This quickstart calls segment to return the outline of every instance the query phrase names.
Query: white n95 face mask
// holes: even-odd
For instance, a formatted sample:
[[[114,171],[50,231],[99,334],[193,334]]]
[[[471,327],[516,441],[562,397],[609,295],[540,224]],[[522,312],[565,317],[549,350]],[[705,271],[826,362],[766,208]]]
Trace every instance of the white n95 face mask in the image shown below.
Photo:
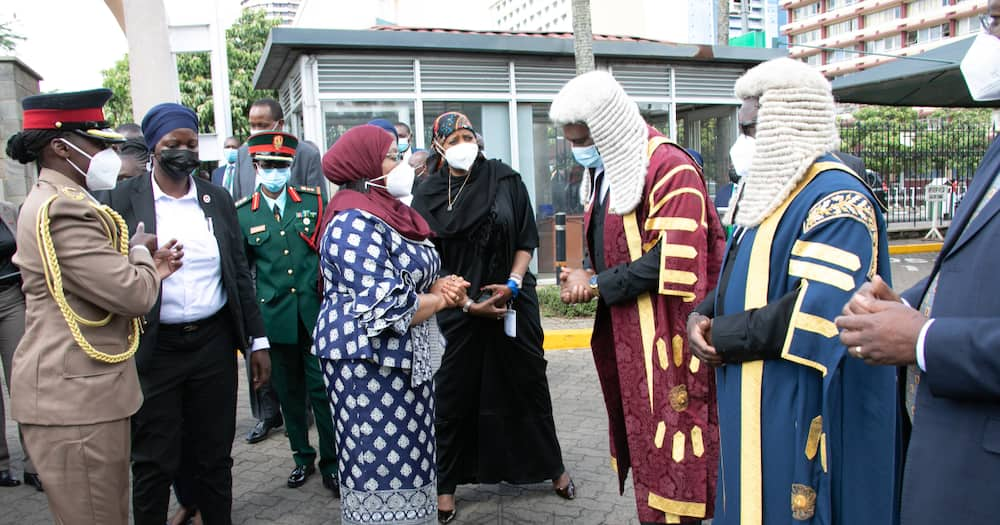
[[[463,171],[468,171],[474,163],[479,154],[478,144],[474,143],[462,143],[451,147],[444,152],[445,159],[450,167]]]
[[[401,200],[405,197],[410,196],[415,176],[415,169],[406,162],[400,162],[387,175],[365,182],[369,186],[384,188],[391,196]],[[385,185],[372,183],[385,178]]]
[[[92,191],[110,190],[116,186],[118,176],[121,169],[121,160],[117,153],[111,148],[106,148],[91,156],[72,143],[64,139],[59,140],[90,159],[88,170],[85,172],[68,159],[67,160],[79,173],[85,177],[85,183],[88,189]]]
[[[730,150],[730,156],[735,172],[742,180],[749,175],[753,157],[755,150],[755,139],[744,134],[740,134]]]
[[[971,45],[961,63],[960,68],[965,79],[972,98],[977,101],[988,101],[1000,99],[1000,37],[987,33],[980,33]]]

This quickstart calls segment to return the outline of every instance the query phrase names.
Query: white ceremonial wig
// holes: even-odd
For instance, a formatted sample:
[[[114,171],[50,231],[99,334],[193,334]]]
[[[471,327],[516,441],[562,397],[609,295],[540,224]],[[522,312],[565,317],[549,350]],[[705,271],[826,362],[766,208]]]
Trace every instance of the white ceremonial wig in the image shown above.
[[[755,148],[749,175],[741,182],[742,190],[736,206],[730,206],[727,221],[746,227],[758,226],[781,205],[804,176],[817,157],[836,149],[840,142],[836,125],[834,101],[830,82],[817,70],[801,61],[785,58],[778,58],[763,63],[747,71],[735,84],[735,95],[741,99],[759,97],[760,106],[757,118]]]
[[[648,159],[646,153],[648,132],[646,123],[639,113],[639,109],[612,75],[604,71],[591,71],[573,79],[566,84],[552,102],[549,114],[550,118],[556,125],[586,124],[602,159],[610,190],[609,211],[624,216],[634,210],[641,200],[645,182]],[[592,195],[589,177],[585,176],[581,185],[581,201],[588,199]]]

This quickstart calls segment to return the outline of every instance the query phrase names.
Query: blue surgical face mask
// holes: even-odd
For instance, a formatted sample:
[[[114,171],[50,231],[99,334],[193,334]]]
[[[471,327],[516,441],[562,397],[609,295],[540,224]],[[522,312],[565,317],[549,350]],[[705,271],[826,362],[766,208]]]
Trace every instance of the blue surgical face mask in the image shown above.
[[[284,168],[274,168],[270,169],[258,168],[258,176],[262,185],[268,190],[272,192],[278,192],[286,185],[290,175],[290,167]]]
[[[224,154],[223,156],[227,163],[234,164],[237,160],[237,148],[224,148]]]
[[[584,147],[572,147],[572,153],[577,163],[578,163],[586,168],[598,168],[603,166],[602,158],[595,145],[592,145]]]
[[[401,138],[397,142],[399,154],[403,154],[409,147],[409,138]]]

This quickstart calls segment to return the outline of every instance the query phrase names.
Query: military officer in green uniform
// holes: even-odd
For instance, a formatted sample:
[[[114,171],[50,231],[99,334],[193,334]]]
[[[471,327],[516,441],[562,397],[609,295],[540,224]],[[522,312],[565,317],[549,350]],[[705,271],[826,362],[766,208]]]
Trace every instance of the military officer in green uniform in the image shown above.
[[[257,172],[258,187],[254,193],[236,203],[241,230],[244,236],[248,262],[255,272],[257,298],[271,345],[272,372],[271,381],[278,395],[295,464],[287,482],[290,488],[300,487],[315,471],[316,450],[309,444],[306,403],[311,403],[319,436],[319,466],[324,485],[339,497],[334,429],[330,408],[318,359],[310,353],[312,332],[318,316],[320,301],[317,284],[318,272],[318,223],[322,216],[323,203],[319,187],[289,186],[290,167],[298,144],[296,136],[281,132],[264,132],[253,135],[248,141],[248,149]]]

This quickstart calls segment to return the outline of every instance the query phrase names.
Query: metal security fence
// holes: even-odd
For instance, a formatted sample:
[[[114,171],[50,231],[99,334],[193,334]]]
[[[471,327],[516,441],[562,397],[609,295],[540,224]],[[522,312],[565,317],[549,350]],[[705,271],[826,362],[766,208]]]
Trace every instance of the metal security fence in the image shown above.
[[[934,218],[941,224],[947,224],[967,190],[977,167],[997,130],[990,125],[974,124],[947,124],[933,125],[923,122],[902,124],[881,122],[876,124],[860,123],[841,127],[841,150],[860,157],[865,161],[868,181],[878,195],[887,205],[887,219],[891,227],[920,229],[926,228]],[[944,200],[928,199],[928,194],[945,192]]]

